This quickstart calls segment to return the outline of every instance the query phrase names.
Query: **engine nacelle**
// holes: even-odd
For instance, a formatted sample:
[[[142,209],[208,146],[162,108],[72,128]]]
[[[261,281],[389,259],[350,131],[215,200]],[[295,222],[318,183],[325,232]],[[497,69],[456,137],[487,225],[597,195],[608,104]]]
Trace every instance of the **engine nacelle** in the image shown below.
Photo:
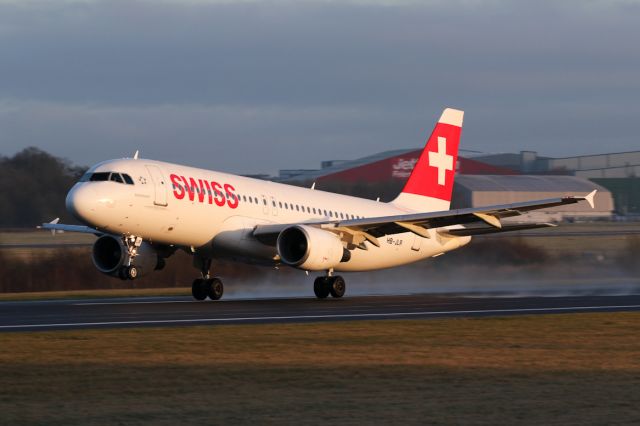
[[[92,259],[94,264],[99,271],[108,275],[122,278],[121,272],[121,268],[129,264],[129,256],[127,248],[120,239],[109,235],[104,235],[97,239],[93,246],[92,255]],[[160,257],[158,252],[150,243],[144,242],[137,248],[137,254],[132,263],[138,269],[138,277],[149,273],[154,270],[161,269],[164,265],[164,259]]]
[[[349,251],[345,249],[338,236],[328,231],[313,227],[304,225],[294,225],[283,230],[278,237],[277,244],[277,251],[283,263],[303,270],[318,271],[331,269],[342,262],[347,262],[351,256]]]

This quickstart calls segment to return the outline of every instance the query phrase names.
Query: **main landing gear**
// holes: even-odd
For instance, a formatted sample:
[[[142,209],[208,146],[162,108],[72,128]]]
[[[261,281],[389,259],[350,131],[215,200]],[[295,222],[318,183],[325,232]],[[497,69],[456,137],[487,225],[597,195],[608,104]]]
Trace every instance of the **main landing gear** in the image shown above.
[[[224,287],[222,281],[218,278],[201,278],[193,281],[192,288],[192,294],[195,299],[200,301],[204,300],[208,297],[212,300],[219,300],[222,296],[224,291]]]
[[[206,259],[194,257],[194,265],[201,269],[202,277],[194,280],[192,284],[192,294],[195,299],[201,301],[206,299],[207,297],[212,300],[219,300],[222,296],[224,291],[224,287],[221,279],[216,277],[212,278],[210,277],[209,270],[212,262],[211,259]]]
[[[318,299],[325,299],[330,295],[335,298],[341,298],[344,294],[346,290],[346,284],[344,279],[340,276],[327,276],[325,277],[319,277],[315,279],[314,284],[314,293]]]

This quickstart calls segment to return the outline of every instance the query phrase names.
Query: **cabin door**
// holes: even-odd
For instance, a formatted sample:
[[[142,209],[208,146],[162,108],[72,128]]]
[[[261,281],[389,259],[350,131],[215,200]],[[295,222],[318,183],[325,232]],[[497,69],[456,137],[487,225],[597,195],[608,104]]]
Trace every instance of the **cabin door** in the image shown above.
[[[151,176],[153,181],[155,194],[154,199],[154,204],[160,206],[167,206],[167,184],[161,170],[158,166],[152,165],[146,165],[146,167],[149,172]]]

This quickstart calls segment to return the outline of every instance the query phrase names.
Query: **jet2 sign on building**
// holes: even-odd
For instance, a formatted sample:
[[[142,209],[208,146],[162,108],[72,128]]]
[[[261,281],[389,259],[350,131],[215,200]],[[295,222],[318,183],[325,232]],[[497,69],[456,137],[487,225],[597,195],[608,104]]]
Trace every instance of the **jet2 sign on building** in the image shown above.
[[[162,162],[137,158],[107,161],[92,167],[67,195],[67,209],[87,226],[62,225],[55,220],[42,226],[47,229],[94,233],[99,237],[93,246],[92,259],[99,272],[124,279],[133,279],[162,268],[166,259],[179,249],[192,255],[201,275],[193,281],[192,292],[195,299],[219,299],[224,291],[222,281],[210,274],[213,259],[223,258],[274,266],[280,265],[323,273],[313,282],[314,293],[319,298],[342,297],[346,288],[345,279],[335,272],[366,271],[403,265],[437,256],[467,244],[473,235],[552,226],[547,223],[502,223],[503,218],[517,216],[532,210],[586,201],[593,205],[594,192],[586,196],[573,196],[478,208],[449,210],[463,118],[463,111],[445,108],[401,193],[390,204]],[[164,185],[167,176],[172,186]]]
[[[403,178],[405,179],[409,177],[411,172],[415,166],[418,160],[417,158],[407,160],[400,157],[392,166],[392,178]]]

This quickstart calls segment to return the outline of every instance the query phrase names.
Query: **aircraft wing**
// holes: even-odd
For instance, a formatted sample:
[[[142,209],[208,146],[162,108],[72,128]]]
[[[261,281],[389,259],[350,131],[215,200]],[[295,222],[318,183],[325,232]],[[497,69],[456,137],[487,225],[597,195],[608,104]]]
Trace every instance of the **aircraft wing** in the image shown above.
[[[499,205],[434,212],[420,213],[349,220],[276,225],[258,225],[254,230],[253,235],[262,242],[274,245],[278,235],[283,229],[293,225],[306,225],[320,227],[332,232],[347,234],[357,238],[349,238],[354,244],[358,245],[367,240],[379,247],[378,238],[387,235],[409,232],[427,238],[431,237],[428,229],[452,227],[458,225],[463,226],[452,229],[443,229],[442,233],[454,236],[466,236],[498,232],[504,232],[554,226],[547,223],[535,223],[502,225],[501,219],[522,215],[530,211],[587,201],[593,209],[596,190],[585,196],[571,196]]]
[[[44,229],[51,230],[52,234],[54,234],[57,232],[67,232],[90,233],[96,235],[100,235],[103,233],[93,228],[89,227],[80,225],[68,225],[59,223],[59,218],[57,218],[52,221],[48,223],[44,223],[36,228],[40,229]]]

